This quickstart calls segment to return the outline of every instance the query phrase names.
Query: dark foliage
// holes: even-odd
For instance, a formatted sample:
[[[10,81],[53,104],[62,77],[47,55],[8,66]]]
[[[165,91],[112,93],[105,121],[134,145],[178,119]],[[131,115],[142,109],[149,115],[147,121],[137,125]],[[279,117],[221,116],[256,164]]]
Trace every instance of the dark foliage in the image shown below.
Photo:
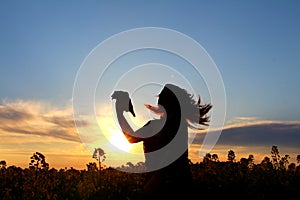
[[[64,169],[49,169],[42,154],[36,154],[43,158],[44,165],[34,165],[36,166],[23,169],[19,167],[13,166],[6,167],[6,163],[2,160],[0,171],[0,200],[21,199],[40,199],[63,200],[70,199],[74,200],[79,199],[143,199],[143,186],[145,178],[145,174],[137,173],[127,173],[111,168],[107,168],[100,171],[92,162],[87,165],[88,170]],[[211,155],[207,154],[200,163],[190,163],[191,170],[193,175],[194,184],[190,191],[197,198],[211,197],[215,198],[246,199],[265,199],[294,198],[299,197],[300,179],[300,164],[291,163],[287,166],[287,162],[275,162],[271,159],[267,157],[258,164],[253,164],[254,156],[250,154],[248,158],[243,158],[238,161],[230,160],[226,162],[219,161],[216,154]],[[126,167],[141,167],[141,162],[136,165],[129,165]],[[285,161],[286,156],[281,160]],[[279,160],[277,152],[275,154]],[[230,155],[233,155],[233,150]]]

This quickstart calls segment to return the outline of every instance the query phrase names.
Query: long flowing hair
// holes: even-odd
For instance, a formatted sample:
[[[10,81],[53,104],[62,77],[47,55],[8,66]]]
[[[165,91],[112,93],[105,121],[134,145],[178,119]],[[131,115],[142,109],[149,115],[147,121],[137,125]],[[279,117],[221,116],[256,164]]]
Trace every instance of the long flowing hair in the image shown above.
[[[159,115],[163,115],[164,111],[168,113],[171,109],[177,110],[180,109],[181,118],[185,119],[189,127],[193,129],[199,130],[203,129],[203,125],[207,127],[210,121],[208,114],[212,107],[211,103],[206,104],[202,104],[201,101],[200,95],[198,95],[198,100],[195,99],[193,94],[189,93],[186,89],[181,88],[173,84],[166,84],[158,98],[169,98],[165,101],[161,101],[163,105],[152,106],[148,104],[144,105],[153,112]],[[180,104],[172,103],[177,100]],[[177,108],[179,104],[180,108]]]

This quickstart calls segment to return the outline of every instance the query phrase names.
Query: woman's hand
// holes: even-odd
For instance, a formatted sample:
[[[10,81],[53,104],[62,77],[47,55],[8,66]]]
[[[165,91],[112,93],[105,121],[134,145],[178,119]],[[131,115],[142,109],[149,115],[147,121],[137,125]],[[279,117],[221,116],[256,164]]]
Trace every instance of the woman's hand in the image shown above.
[[[111,95],[112,99],[116,99],[116,104],[115,104],[117,113],[118,112],[122,112],[124,111],[128,112],[131,112],[134,117],[135,115],[132,104],[131,100],[129,96],[129,93],[125,91],[116,91]]]
[[[123,132],[127,139],[130,143],[134,143],[140,141],[140,140],[133,136],[134,132],[134,131],[127,121],[123,114],[124,111],[129,112],[127,111],[131,112],[135,117],[135,114],[133,110],[133,107],[130,100],[128,92],[122,91],[113,91],[115,92],[111,95],[112,99],[115,99],[116,101],[115,105],[116,109],[117,118],[120,126]]]

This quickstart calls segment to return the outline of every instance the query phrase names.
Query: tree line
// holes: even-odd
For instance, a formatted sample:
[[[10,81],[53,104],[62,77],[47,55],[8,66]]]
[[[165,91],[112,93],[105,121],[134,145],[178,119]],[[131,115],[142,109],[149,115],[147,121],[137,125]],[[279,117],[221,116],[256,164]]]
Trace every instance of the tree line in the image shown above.
[[[22,168],[15,166],[7,166],[4,160],[0,161],[0,200],[19,199],[99,199],[141,199],[143,195],[143,185],[145,178],[145,174],[141,173],[130,173],[121,171],[122,168],[130,169],[143,169],[144,166],[142,162],[136,164],[128,163],[117,168],[106,167],[100,163],[91,162],[87,164],[87,169],[79,170],[73,168],[67,169],[60,169],[50,168],[44,155],[40,152],[36,152],[31,156],[28,168]],[[191,172],[192,170],[194,184],[191,190],[196,196],[205,197],[240,199],[267,199],[290,198],[299,198],[300,194],[299,190],[300,186],[300,155],[296,156],[297,163],[289,163],[290,155],[281,156],[277,146],[272,146],[270,158],[266,156],[260,163],[254,164],[254,156],[250,154],[247,158],[242,158],[237,162],[234,150],[228,150],[227,161],[220,161],[217,154],[206,154],[201,161],[194,163],[190,162]]]

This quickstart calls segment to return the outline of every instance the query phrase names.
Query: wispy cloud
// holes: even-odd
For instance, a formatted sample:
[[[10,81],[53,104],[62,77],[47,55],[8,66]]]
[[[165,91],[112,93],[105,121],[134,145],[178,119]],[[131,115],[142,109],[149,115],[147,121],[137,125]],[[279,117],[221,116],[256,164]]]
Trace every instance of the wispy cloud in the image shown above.
[[[0,119],[2,124],[16,121],[20,121],[27,120],[33,117],[30,113],[26,111],[22,108],[18,108],[12,107],[14,106],[9,104],[5,104],[1,106],[0,107]]]
[[[71,106],[60,108],[55,107],[43,102],[27,101],[22,100],[10,101],[5,100],[0,107],[0,135],[18,134],[29,135],[48,136],[69,141],[76,142],[80,142],[80,139],[76,131],[76,128],[73,119]],[[88,126],[88,121],[84,121],[79,124],[82,126]]]
[[[289,147],[294,147],[299,148],[300,140],[300,121],[278,121],[264,120],[260,120],[253,118],[238,118],[235,123],[231,123],[223,128],[221,135],[217,143],[219,145],[229,145],[252,146],[262,145],[266,146],[275,145]],[[194,143],[201,144],[206,134],[201,134],[197,134],[193,142]]]
[[[227,161],[227,154],[229,150],[234,150],[238,159],[243,157],[247,157],[252,153],[255,157],[255,162],[259,163],[266,156],[271,156],[271,148],[274,144],[280,149],[280,153],[291,155],[291,162],[296,162],[296,157],[300,152],[300,121],[283,121],[263,120],[253,117],[240,118],[237,118],[227,123],[227,124],[223,129],[217,143],[209,153],[215,153],[219,156],[220,160]],[[197,162],[202,160],[202,155],[199,154],[205,135],[211,133],[206,133],[204,130],[199,133],[196,133],[189,150],[189,154],[192,161]]]

